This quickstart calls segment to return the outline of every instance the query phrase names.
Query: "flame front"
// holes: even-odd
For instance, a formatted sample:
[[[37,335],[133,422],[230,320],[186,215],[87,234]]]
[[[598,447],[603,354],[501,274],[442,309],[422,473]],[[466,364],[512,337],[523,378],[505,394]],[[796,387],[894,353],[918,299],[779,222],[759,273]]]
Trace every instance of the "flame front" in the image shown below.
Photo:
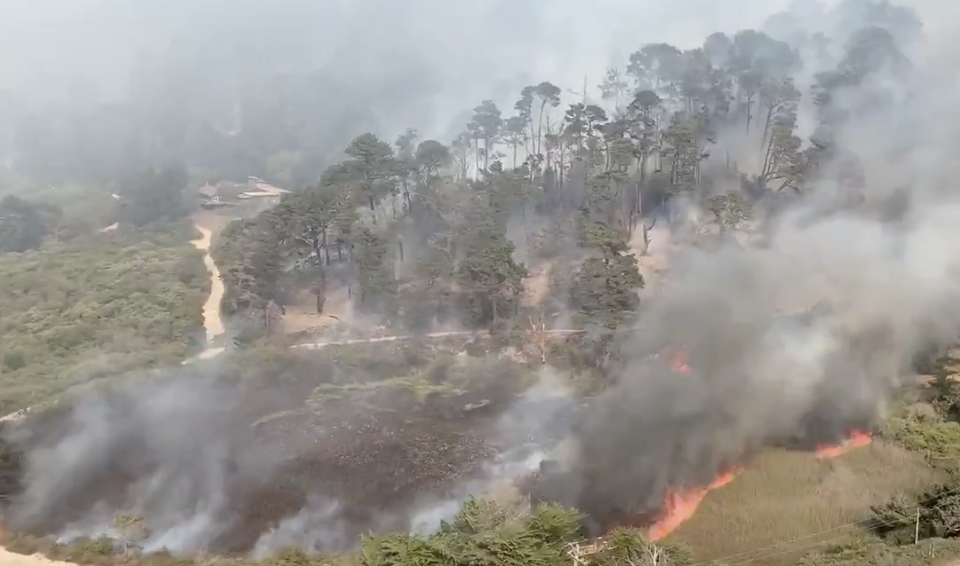
[[[830,459],[841,455],[853,449],[863,447],[869,445],[872,441],[872,434],[861,431],[853,431],[848,437],[846,441],[839,445],[821,445],[816,448],[815,453],[817,458],[822,459]]]
[[[674,489],[667,493],[660,516],[647,530],[647,535],[650,540],[655,541],[662,539],[669,535],[683,523],[694,515],[699,505],[709,492],[727,485],[742,471],[739,467],[721,472],[715,480],[705,487],[685,488]],[[839,445],[821,445],[816,447],[815,454],[818,459],[830,459],[844,454],[853,449],[869,445],[872,441],[871,433],[855,430],[850,433],[845,441]],[[673,350],[667,350],[661,353],[668,358],[668,366],[674,372],[681,375],[690,375],[690,369],[687,353],[681,348]],[[629,518],[624,523],[629,524],[633,522]]]
[[[669,535],[684,522],[693,516],[701,502],[710,491],[728,485],[740,473],[741,469],[735,469],[719,475],[712,483],[705,487],[683,490],[671,491],[665,498],[663,511],[660,518],[648,528],[647,535],[650,540],[657,541]]]
[[[721,473],[709,486],[690,489],[680,489],[669,492],[665,498],[663,510],[659,518],[647,529],[647,535],[650,540],[656,541],[664,538],[673,532],[684,522],[694,515],[700,503],[710,491],[726,486],[741,472],[740,468]],[[823,445],[816,448],[815,454],[818,459],[828,459],[837,457],[853,449],[869,445],[872,441],[872,434],[861,431],[853,431],[844,443],[837,446]]]
[[[683,374],[688,374],[690,370],[685,352],[681,350],[676,350],[670,357],[669,366],[672,371]]]

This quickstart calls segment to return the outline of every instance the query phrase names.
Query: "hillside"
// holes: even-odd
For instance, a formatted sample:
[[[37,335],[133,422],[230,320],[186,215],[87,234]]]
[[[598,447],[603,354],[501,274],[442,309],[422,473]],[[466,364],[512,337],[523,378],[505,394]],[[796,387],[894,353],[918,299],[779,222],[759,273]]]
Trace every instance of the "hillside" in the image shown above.
[[[203,343],[202,322],[196,311],[210,285],[198,256],[184,242],[172,246],[128,233],[89,237],[72,242],[51,242],[39,250],[0,256],[0,285],[3,289],[0,328],[4,340],[0,351],[3,361],[0,371],[0,406],[7,412],[33,404],[51,395],[124,370],[178,360]]]
[[[711,34],[693,47],[640,42],[595,86],[575,95],[544,77],[511,91],[509,107],[492,93],[468,111],[454,140],[442,141],[411,127],[395,138],[382,120],[360,119],[342,97],[349,79],[278,70],[274,88],[264,88],[265,62],[213,89],[191,88],[204,102],[194,105],[136,74],[130,101],[96,104],[82,96],[47,116],[12,104],[11,137],[0,140],[0,296],[0,411],[0,501],[0,559],[40,566],[46,557],[79,566],[311,566],[743,566],[949,565],[960,558],[960,391],[957,387],[960,326],[960,204],[945,151],[958,138],[942,104],[959,94],[924,50],[922,24],[913,10],[871,0],[849,0],[807,19],[799,3],[758,30]],[[318,85],[327,85],[344,105],[319,112]],[[160,68],[145,54],[140,74]],[[194,67],[191,81],[210,86]],[[329,151],[330,138],[350,140]]]

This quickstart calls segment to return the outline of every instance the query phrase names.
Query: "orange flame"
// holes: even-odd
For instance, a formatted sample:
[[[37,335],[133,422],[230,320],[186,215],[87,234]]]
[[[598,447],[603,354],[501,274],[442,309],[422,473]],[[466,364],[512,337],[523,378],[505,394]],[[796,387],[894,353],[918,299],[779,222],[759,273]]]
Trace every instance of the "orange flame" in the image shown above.
[[[709,492],[727,485],[743,470],[737,468],[722,473],[711,483],[705,487],[672,490],[666,495],[661,516],[647,529],[647,535],[650,540],[655,541],[665,538],[694,515],[699,505]],[[863,431],[853,431],[842,445],[821,445],[815,448],[815,456],[820,459],[835,458],[853,449],[869,445],[872,440],[871,434]],[[669,366],[672,371],[682,374],[689,374],[690,370],[686,353],[682,348],[665,352],[669,357]]]
[[[726,486],[740,473],[741,469],[735,469],[720,474],[712,483],[705,487],[683,490],[675,490],[668,493],[664,502],[664,508],[660,518],[648,528],[647,535],[650,540],[656,541],[664,538],[673,532],[684,522],[694,515],[699,505],[710,491]],[[818,459],[828,459],[837,457],[853,449],[869,445],[872,441],[872,434],[861,431],[853,431],[842,445],[835,446],[825,445],[817,447],[815,453]],[[676,370],[682,372],[686,370]]]
[[[822,459],[829,459],[837,457],[844,454],[853,449],[868,446],[872,441],[872,434],[861,431],[853,431],[848,437],[846,441],[839,445],[821,445],[816,448],[815,453],[817,458]]]
[[[689,373],[690,368],[689,367],[687,357],[684,351],[679,349],[674,351],[670,357],[669,366],[672,371],[684,374]]]
[[[721,473],[709,486],[680,491],[672,491],[667,494],[664,503],[664,509],[660,518],[648,528],[647,535],[650,540],[657,541],[669,535],[684,522],[693,516],[701,502],[710,491],[726,486],[740,473],[741,469],[734,469],[727,472]]]

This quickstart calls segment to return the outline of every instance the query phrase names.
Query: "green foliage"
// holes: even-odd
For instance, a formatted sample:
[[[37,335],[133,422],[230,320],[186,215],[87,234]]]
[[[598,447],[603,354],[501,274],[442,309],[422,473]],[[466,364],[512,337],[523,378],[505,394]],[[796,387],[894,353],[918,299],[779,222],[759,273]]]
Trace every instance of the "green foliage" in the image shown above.
[[[501,234],[479,231],[470,241],[465,250],[465,254],[457,267],[456,278],[462,290],[459,300],[460,310],[474,325],[483,326],[516,315],[526,270],[522,264],[517,264],[513,258],[514,245]]]
[[[419,170],[419,182],[423,185],[429,185],[437,175],[441,169],[449,165],[452,159],[451,153],[450,149],[439,142],[435,140],[424,140],[417,145],[415,157],[416,163]]]
[[[960,534],[960,482],[955,480],[929,490],[916,500],[912,500],[899,496],[881,506],[873,507],[874,516],[869,523],[873,531],[886,540],[894,544],[912,544],[916,536],[921,539],[936,538],[957,538]]]
[[[900,417],[890,417],[883,431],[883,435],[910,450],[922,453],[934,466],[955,474],[960,472],[958,465],[960,461],[960,423],[948,421],[921,422],[915,419]]]
[[[714,215],[714,220],[722,232],[733,231],[739,229],[753,217],[752,204],[740,193],[729,193],[712,197],[707,202],[707,210]]]
[[[580,326],[590,323],[598,324],[610,330],[616,329],[623,321],[636,314],[639,308],[640,300],[637,293],[644,283],[639,271],[636,257],[631,254],[606,252],[600,257],[591,257],[584,261],[579,270],[574,276],[570,289],[570,300],[569,305],[579,316]]]
[[[57,226],[63,223],[63,213],[57,206],[41,203],[29,202],[18,197],[10,195],[0,200],[0,253],[15,252],[22,252],[39,248],[45,239],[52,234]]]
[[[844,544],[838,544],[813,551],[796,562],[797,566],[927,566],[956,556],[960,551],[960,540],[930,539],[922,541],[917,545],[892,546],[876,539],[867,538]],[[760,566],[766,566],[766,561],[761,559],[754,562]]]
[[[624,564],[631,564],[641,566],[683,566],[692,562],[689,553],[683,548],[661,546],[651,542],[637,529],[617,528],[604,536],[604,546],[598,553],[591,557],[590,563],[596,566],[616,566]]]
[[[184,198],[183,192],[187,185],[188,180],[186,171],[181,168],[167,168],[162,170],[148,169],[137,174],[121,179],[117,190],[123,198],[118,220],[123,223],[127,223],[137,227],[142,227],[152,223],[178,220],[188,215],[190,211]]]
[[[3,365],[6,370],[15,371],[22,369],[27,366],[27,361],[22,353],[17,351],[7,351],[3,357]]]
[[[457,565],[520,566],[558,566],[569,563],[565,552],[568,544],[577,541],[581,517],[577,512],[550,505],[537,506],[529,515],[517,516],[496,503],[472,499],[467,501],[452,523],[444,525],[438,533],[427,537],[415,535],[389,535],[381,537],[367,537],[363,539],[359,561],[361,566]]]
[[[281,246],[282,233],[278,232],[271,223],[271,216],[262,217],[232,222],[215,237],[210,252],[220,271],[225,290],[221,305],[223,317],[252,312],[260,319],[265,318],[271,302],[283,303],[283,287],[281,276],[286,257]]]
[[[164,248],[150,242],[124,246],[122,242],[91,241],[66,244],[58,243],[24,255],[0,255],[0,285],[5,291],[0,302],[0,336],[4,336],[0,352],[0,413],[40,400],[43,396],[101,376],[124,371],[138,365],[181,359],[203,342],[201,307],[209,277],[197,252],[191,247]]]
[[[6,499],[19,491],[20,487],[20,479],[24,470],[23,467],[22,455],[14,449],[10,443],[0,435],[0,509],[2,509]],[[0,433],[4,431],[0,428]]]
[[[368,204],[371,211],[375,210],[376,203],[385,196],[394,192],[393,177],[397,173],[398,164],[394,157],[392,147],[369,132],[356,137],[346,148],[345,152],[351,159],[342,163],[350,178],[355,183],[356,195],[361,201]]]
[[[394,298],[397,291],[393,271],[391,257],[388,252],[387,240],[368,229],[362,228],[357,232],[354,249],[361,308],[382,313],[388,313],[393,311],[395,307]]]

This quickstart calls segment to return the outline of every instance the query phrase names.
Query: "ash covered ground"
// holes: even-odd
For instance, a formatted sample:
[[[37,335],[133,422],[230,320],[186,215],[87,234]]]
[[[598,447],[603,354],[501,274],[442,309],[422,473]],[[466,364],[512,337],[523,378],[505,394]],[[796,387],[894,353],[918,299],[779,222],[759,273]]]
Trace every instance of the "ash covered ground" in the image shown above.
[[[116,525],[117,516],[138,516],[150,533],[140,537],[145,550],[199,551],[236,555],[265,554],[287,546],[331,552],[354,549],[362,533],[401,530],[431,530],[454,514],[464,498],[535,468],[541,451],[572,413],[570,400],[551,379],[536,385],[495,364],[484,366],[484,377],[465,388],[422,393],[406,384],[339,388],[321,384],[322,366],[293,381],[253,385],[223,376],[174,375],[85,392],[69,403],[6,427],[4,436],[16,452],[17,473],[8,472],[6,521],[10,530],[68,540],[84,537],[130,537]],[[427,377],[441,387],[449,376],[442,366]]]

